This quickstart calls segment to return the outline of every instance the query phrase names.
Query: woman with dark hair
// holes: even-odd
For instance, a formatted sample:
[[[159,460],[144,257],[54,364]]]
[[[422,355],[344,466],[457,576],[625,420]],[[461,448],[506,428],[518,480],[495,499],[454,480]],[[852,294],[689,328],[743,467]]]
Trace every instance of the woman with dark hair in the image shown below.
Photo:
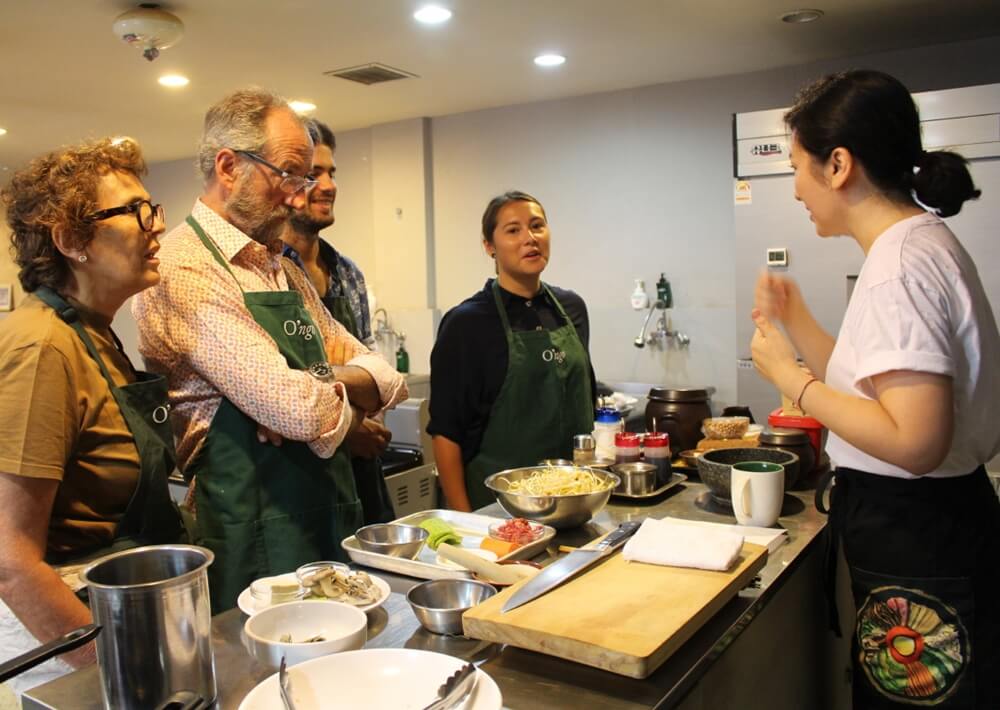
[[[81,586],[76,576],[83,562],[112,551],[141,544],[178,541],[183,535],[179,515],[168,494],[167,481],[174,459],[164,379],[134,370],[110,326],[117,311],[128,298],[159,281],[157,252],[164,227],[162,207],[152,202],[140,179],[146,168],[138,145],[127,139],[107,139],[56,151],[35,160],[14,175],[2,193],[21,285],[29,295],[0,326],[0,529],[0,659],[8,659],[91,622],[91,613],[74,593]],[[92,643],[11,680],[18,692],[95,659]]]
[[[573,435],[590,432],[593,427],[595,384],[588,351],[589,325],[585,303],[576,293],[544,284],[540,279],[550,257],[550,236],[546,213],[537,199],[525,193],[512,190],[491,200],[482,217],[483,247],[496,264],[496,279],[488,279],[483,289],[448,312],[442,320],[431,356],[430,432],[443,491],[451,508],[468,511],[494,502],[494,497],[482,483],[488,475],[504,469],[532,465],[546,458],[571,458]]]
[[[817,325],[794,282],[768,274],[757,282],[752,353],[757,370],[830,430],[827,450],[836,465],[829,526],[828,593],[831,597],[838,542],[843,542],[856,608],[852,645],[855,708],[931,706],[945,708],[1000,708],[1000,616],[995,601],[1000,582],[1000,503],[990,485],[983,465],[1000,451],[1000,376],[995,359],[1000,347],[996,321],[971,258],[941,218],[957,214],[965,200],[979,197],[963,158],[955,153],[922,151],[917,108],[905,87],[893,77],[874,71],[853,71],[826,77],[805,89],[788,115],[796,198],[805,204],[819,236],[850,235],[866,256],[836,340]],[[796,365],[796,350],[814,374],[808,375]],[[840,627],[831,602],[831,624]]]

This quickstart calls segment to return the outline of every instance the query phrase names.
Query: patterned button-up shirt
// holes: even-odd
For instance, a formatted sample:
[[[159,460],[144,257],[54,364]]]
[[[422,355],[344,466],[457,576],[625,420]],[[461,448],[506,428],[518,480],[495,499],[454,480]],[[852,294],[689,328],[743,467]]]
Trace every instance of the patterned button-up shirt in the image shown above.
[[[326,295],[323,299],[325,304],[328,297],[346,297],[355,321],[359,339],[370,348],[376,342],[372,334],[369,304],[366,283],[362,272],[355,262],[337,251],[332,245],[320,238],[319,242],[320,258],[329,271]],[[283,255],[291,260],[304,270],[305,267],[298,252],[289,245],[285,245]]]
[[[367,349],[327,312],[304,272],[280,256],[280,241],[272,250],[254,241],[198,200],[191,213],[227,260],[233,276],[222,267],[185,222],[165,236],[159,252],[161,283],[136,295],[131,309],[139,327],[139,349],[150,370],[167,375],[179,465],[183,471],[198,449],[224,396],[259,424],[290,440],[306,442],[319,457],[332,457],[349,429],[353,418],[344,384],[318,380],[307,372],[290,368],[272,338],[254,319],[243,303],[243,292],[299,290],[330,355],[343,348],[343,361],[370,372],[377,385],[383,410],[408,397],[405,381],[380,355]]]

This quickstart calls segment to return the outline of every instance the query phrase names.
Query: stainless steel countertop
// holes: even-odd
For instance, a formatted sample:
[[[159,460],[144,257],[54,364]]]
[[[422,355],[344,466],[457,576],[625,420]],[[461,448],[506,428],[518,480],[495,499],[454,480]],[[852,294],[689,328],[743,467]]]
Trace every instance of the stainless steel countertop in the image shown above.
[[[506,708],[595,708],[673,708],[759,612],[793,571],[806,548],[813,544],[827,520],[812,507],[812,490],[788,494],[779,524],[788,530],[789,542],[770,555],[757,583],[743,590],[708,622],[652,675],[644,681],[628,678],[558,658],[469,639],[439,637],[421,628],[405,600],[405,592],[421,580],[374,571],[388,581],[393,592],[382,607],[369,615],[369,639],[365,648],[402,647],[429,650],[483,662],[481,667],[499,684]],[[620,521],[668,516],[716,522],[735,523],[732,515],[701,510],[694,502],[708,491],[702,484],[690,481],[669,491],[665,497],[641,504],[615,499],[587,526],[559,532],[540,562],[555,557],[557,545],[579,546],[615,527]],[[220,708],[236,708],[244,696],[271,672],[256,663],[241,646],[240,635],[245,617],[235,608],[213,618],[213,639]],[[101,708],[101,696],[97,668],[90,666],[27,692],[23,697],[23,708]],[[496,504],[478,512],[507,517]]]

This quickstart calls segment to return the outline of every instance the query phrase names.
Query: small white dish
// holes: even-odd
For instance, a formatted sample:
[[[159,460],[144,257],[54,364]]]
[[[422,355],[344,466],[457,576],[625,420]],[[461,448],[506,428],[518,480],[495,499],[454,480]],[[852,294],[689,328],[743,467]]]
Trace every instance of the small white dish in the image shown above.
[[[474,548],[468,548],[462,547],[463,551],[474,555],[491,562],[496,562],[498,558],[495,552],[489,550]],[[466,570],[466,568],[461,565],[443,557],[439,553],[434,560],[436,564],[453,569]]]
[[[340,653],[308,661],[288,670],[292,688],[292,700],[298,710],[319,710],[330,707],[361,708],[368,710],[419,710],[436,699],[438,689],[445,679],[465,665],[462,659],[439,653],[412,649],[380,648]],[[463,705],[463,710],[501,710],[502,696],[496,682],[479,668],[475,690]],[[264,680],[249,692],[240,705],[238,710],[273,710],[281,707],[278,685],[278,674],[274,674]]]
[[[338,602],[331,602],[320,604],[303,601],[278,604],[262,610],[247,619],[244,625],[244,640],[248,651],[258,662],[276,670],[284,657],[288,666],[316,658],[340,652],[360,649],[367,640],[367,615],[355,607]],[[309,642],[303,641],[314,636],[321,636],[324,640]],[[282,635],[290,635],[291,641],[281,641]]]
[[[388,598],[391,591],[389,584],[383,579],[375,575],[368,574],[372,581],[381,593],[379,599],[368,605],[354,607],[366,613],[374,610],[382,606]],[[238,597],[237,606],[245,615],[252,616],[268,606],[258,607],[251,593],[251,589],[247,586]],[[297,582],[297,574],[293,572],[271,578],[277,581]],[[301,601],[321,603],[334,601],[321,599],[305,599]]]

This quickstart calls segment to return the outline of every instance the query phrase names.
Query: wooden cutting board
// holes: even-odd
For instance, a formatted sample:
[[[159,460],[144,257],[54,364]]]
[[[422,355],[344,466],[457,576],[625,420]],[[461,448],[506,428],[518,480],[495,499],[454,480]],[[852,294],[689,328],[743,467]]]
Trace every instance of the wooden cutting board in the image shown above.
[[[645,678],[655,670],[741,589],[747,585],[767,561],[767,547],[745,543],[738,563],[726,573],[664,566],[625,561],[620,552],[574,579],[525,605],[506,613],[501,612],[502,605],[523,583],[515,585],[465,613],[463,617],[464,634],[473,638],[509,644],[521,648],[561,657],[630,677]]]

